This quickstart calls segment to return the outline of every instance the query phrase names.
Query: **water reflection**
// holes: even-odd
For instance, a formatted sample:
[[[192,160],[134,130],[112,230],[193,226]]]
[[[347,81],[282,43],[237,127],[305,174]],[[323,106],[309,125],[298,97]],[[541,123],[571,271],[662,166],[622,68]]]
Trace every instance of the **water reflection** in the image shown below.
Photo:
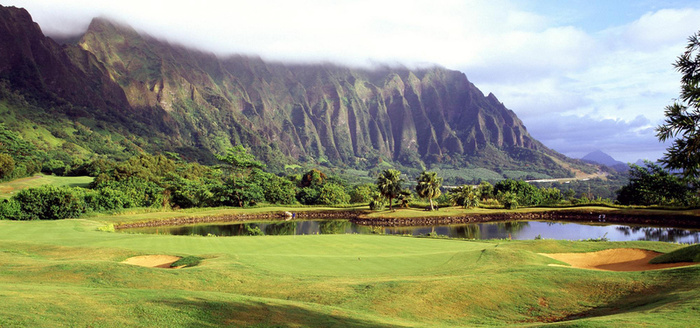
[[[125,232],[170,234],[174,235],[231,236],[278,235],[344,234],[377,234],[426,235],[430,234],[448,236],[454,238],[479,239],[517,239],[521,240],[538,238],[551,239],[580,240],[605,238],[612,241],[630,241],[643,240],[688,243],[700,243],[700,230],[617,225],[588,225],[576,223],[527,221],[416,227],[399,227],[359,226],[347,220],[327,220],[323,221],[301,221],[238,223],[223,223],[204,225],[131,229]]]
[[[619,226],[616,229],[626,236],[641,235],[644,235],[637,240],[654,240],[670,242],[674,242],[682,240],[687,243],[700,243],[700,235],[695,231],[670,228],[648,227],[641,227]]]

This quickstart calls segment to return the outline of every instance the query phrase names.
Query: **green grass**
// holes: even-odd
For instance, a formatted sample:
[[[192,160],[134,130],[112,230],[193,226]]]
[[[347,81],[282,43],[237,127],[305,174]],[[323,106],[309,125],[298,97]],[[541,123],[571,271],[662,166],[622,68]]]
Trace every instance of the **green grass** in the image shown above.
[[[527,241],[469,241],[378,235],[331,235],[232,237],[207,237],[127,234],[98,231],[111,219],[19,222],[0,220],[0,326],[154,326],[351,327],[422,327],[543,325],[550,321],[576,319],[565,324],[588,327],[619,326],[664,326],[670,322],[691,326],[700,324],[696,313],[700,300],[700,266],[645,272],[606,272],[547,266],[558,262],[537,253],[594,251],[608,248],[631,247],[666,252],[682,249],[680,245],[654,242],[593,243],[549,240]],[[161,254],[202,258],[199,265],[182,269],[153,269],[119,263],[129,256]]]
[[[92,182],[94,178],[85,176],[69,177],[64,177],[51,175],[37,174],[31,177],[23,178],[7,182],[0,183],[0,199],[9,198],[15,193],[23,189],[49,184],[57,186],[76,187],[87,187]]]
[[[688,246],[657,257],[651,260],[650,263],[656,264],[665,263],[692,262],[700,262],[700,244],[696,244],[694,245]]]
[[[199,265],[203,259],[203,258],[196,256],[186,256],[174,262],[169,266],[172,267],[191,267]]]

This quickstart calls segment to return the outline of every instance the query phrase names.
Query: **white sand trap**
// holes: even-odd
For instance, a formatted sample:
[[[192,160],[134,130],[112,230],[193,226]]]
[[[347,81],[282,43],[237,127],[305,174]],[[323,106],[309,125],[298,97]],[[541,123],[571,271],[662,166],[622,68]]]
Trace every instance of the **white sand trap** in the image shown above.
[[[650,259],[662,254],[657,252],[639,249],[619,248],[587,253],[570,253],[540,254],[569,264],[575,268],[592,269],[610,271],[642,271],[694,265],[699,263],[688,262],[657,264],[649,264]]]
[[[170,265],[180,259],[180,257],[167,255],[146,255],[142,256],[138,256],[129,258],[123,261],[122,263],[147,267],[160,268],[170,268]]]

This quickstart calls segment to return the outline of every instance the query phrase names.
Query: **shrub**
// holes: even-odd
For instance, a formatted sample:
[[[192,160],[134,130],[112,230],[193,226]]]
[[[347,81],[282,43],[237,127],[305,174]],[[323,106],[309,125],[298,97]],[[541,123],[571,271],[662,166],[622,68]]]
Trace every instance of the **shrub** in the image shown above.
[[[383,210],[385,207],[385,202],[379,199],[376,199],[371,201],[370,200],[369,207],[372,210]]]
[[[129,199],[125,193],[119,190],[116,190],[109,187],[105,187],[97,190],[93,190],[86,192],[84,198],[87,209],[94,211],[109,211],[119,209],[132,207],[133,203],[131,199]]]
[[[320,194],[320,191],[314,188],[308,187],[304,188],[301,188],[297,194],[296,197],[298,201],[302,204],[307,205],[312,205],[317,204],[318,198]]]
[[[13,198],[19,204],[21,211],[19,218],[21,220],[54,220],[79,217],[85,210],[85,204],[82,198],[74,190],[66,188],[61,188],[50,185],[46,185],[37,188],[25,189],[16,194]]]
[[[378,191],[375,184],[365,184],[359,185],[354,187],[350,193],[350,203],[367,203],[371,201],[380,194]]]
[[[326,183],[320,190],[318,200],[318,204],[325,205],[337,205],[346,204],[350,202],[350,196],[346,193],[344,189],[341,185],[333,183]]]
[[[20,216],[21,210],[19,203],[12,199],[10,200],[4,200],[0,201],[0,220],[18,220]]]
[[[257,184],[248,180],[243,178],[233,179],[228,180],[220,187],[215,192],[216,201],[222,205],[243,207],[252,205],[263,200],[264,196],[262,188]]]

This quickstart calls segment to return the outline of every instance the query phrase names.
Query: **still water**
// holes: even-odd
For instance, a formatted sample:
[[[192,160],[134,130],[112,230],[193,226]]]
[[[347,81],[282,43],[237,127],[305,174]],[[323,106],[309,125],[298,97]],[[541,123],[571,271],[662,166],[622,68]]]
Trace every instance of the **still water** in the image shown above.
[[[700,230],[620,225],[589,225],[577,223],[529,221],[415,227],[373,227],[357,225],[347,220],[327,220],[323,221],[306,221],[226,223],[199,225],[129,229],[123,232],[181,235],[247,236],[254,235],[300,235],[323,234],[375,234],[424,235],[433,233],[454,238],[483,239],[510,239],[524,240],[540,238],[547,239],[574,240],[599,239],[604,238],[611,241],[659,241],[685,243],[700,243]]]

